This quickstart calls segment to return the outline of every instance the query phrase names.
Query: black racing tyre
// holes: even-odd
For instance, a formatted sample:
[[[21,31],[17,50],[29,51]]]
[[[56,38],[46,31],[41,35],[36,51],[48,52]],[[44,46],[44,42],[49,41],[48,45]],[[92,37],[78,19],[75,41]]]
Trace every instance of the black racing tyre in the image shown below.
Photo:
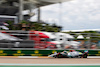
[[[83,58],[87,58],[88,54],[87,53],[83,55]]]
[[[58,54],[57,56],[58,58],[62,58],[62,54]]]

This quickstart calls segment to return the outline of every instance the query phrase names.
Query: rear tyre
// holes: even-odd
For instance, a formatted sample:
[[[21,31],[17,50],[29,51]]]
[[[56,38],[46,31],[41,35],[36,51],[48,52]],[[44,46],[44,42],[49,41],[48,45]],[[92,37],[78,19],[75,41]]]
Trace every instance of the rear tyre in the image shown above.
[[[58,54],[57,56],[58,58],[62,58],[62,54]]]

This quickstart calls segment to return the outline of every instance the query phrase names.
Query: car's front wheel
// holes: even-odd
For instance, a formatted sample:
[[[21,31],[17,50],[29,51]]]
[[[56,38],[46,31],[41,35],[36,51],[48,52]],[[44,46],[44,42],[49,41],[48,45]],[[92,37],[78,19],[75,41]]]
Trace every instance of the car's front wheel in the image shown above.
[[[87,58],[88,54],[89,53],[84,53],[83,56],[83,58]]]

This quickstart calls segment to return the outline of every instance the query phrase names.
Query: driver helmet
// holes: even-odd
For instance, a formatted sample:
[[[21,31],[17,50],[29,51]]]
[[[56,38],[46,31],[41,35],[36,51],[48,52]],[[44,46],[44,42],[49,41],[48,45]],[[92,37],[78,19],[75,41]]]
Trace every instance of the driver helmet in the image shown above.
[[[83,51],[86,53],[88,53],[88,50]]]

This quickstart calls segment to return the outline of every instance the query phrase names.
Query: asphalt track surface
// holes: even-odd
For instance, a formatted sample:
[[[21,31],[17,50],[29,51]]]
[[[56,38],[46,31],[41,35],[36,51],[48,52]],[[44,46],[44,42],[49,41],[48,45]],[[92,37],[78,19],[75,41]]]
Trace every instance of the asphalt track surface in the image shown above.
[[[9,57],[11,58],[7,58],[3,57],[5,58],[1,57],[3,58],[0,57],[0,63],[16,63],[29,64],[100,64],[100,59],[98,58],[99,59],[94,59],[80,58],[15,58]]]
[[[45,57],[35,58],[24,58],[10,57],[0,57],[0,65],[1,63],[0,67],[100,67],[100,58],[95,58],[97,59],[93,58],[49,58]],[[9,65],[10,64],[12,65]],[[97,64],[99,65],[96,65]]]

